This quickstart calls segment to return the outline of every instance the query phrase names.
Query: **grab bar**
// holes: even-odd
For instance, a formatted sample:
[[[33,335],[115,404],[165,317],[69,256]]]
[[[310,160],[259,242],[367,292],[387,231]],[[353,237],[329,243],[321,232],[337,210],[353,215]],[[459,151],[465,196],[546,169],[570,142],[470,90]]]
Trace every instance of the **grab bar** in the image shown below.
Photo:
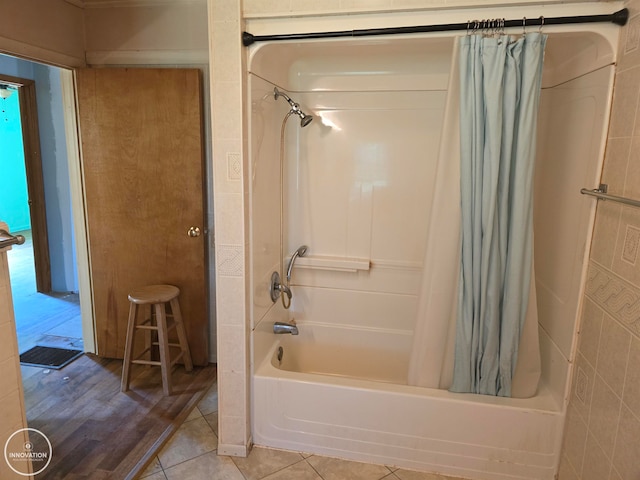
[[[597,189],[590,189],[582,188],[579,193],[593,196],[599,199],[609,200],[629,205],[636,207],[640,207],[640,200],[637,200],[619,196],[607,194],[608,184],[600,184]]]
[[[6,230],[0,229],[0,249],[8,247],[12,245],[21,245],[25,243],[25,237],[21,235],[12,235],[8,232]]]

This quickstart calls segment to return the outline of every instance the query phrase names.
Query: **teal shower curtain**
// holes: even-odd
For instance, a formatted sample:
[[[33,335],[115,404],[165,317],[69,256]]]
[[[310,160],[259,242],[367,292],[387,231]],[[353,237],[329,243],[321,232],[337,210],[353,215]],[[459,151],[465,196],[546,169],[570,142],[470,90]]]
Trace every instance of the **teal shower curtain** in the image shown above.
[[[460,176],[461,202],[461,254],[453,379],[450,390],[510,397],[521,333],[527,313],[533,258],[532,194],[537,118],[546,34],[528,33],[517,40],[505,35],[490,37],[469,34],[459,41],[461,169]]]

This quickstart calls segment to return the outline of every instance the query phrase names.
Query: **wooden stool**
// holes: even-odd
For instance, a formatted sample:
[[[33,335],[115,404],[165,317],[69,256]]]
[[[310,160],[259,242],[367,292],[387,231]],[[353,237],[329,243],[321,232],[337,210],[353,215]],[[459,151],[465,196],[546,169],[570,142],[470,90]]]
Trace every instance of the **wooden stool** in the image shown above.
[[[186,371],[191,371],[193,366],[181,314],[178,298],[180,291],[177,287],[170,285],[153,285],[139,288],[131,292],[128,296],[130,304],[122,376],[121,390],[125,392],[129,390],[130,375],[132,364],[153,365],[162,367],[161,368],[164,395],[171,395],[172,391],[171,378],[171,368],[181,357],[184,362]],[[133,354],[135,334],[137,330],[145,330],[145,349],[139,356],[132,358]],[[150,305],[150,316],[137,324],[137,313],[139,305]],[[175,327],[179,344],[168,343],[168,332]],[[159,349],[160,361],[152,361],[151,356],[152,345],[158,345]],[[181,352],[171,361],[169,347],[180,348]],[[157,332],[157,342],[152,342],[151,331]],[[171,313],[167,315],[166,308],[166,303],[170,303]],[[148,360],[140,359],[148,352]]]

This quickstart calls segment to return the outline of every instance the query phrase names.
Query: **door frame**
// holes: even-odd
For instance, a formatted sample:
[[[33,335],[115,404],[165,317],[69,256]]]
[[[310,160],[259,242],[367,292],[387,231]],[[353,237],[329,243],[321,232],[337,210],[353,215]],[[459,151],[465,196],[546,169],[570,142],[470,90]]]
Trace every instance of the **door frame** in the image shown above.
[[[96,353],[96,345],[91,282],[90,278],[86,220],[85,215],[81,160],[79,146],[79,136],[77,124],[74,70],[60,67],[64,122],[70,185],[71,203],[76,251],[76,258],[84,351],[88,353]],[[36,84],[34,80],[20,78],[0,74],[0,82],[18,88],[19,94],[28,190],[29,192],[37,292],[47,293],[52,290],[43,176],[36,101]]]
[[[78,125],[76,88],[75,81],[75,70],[60,68],[64,123],[66,140],[72,215],[73,219],[76,251],[76,264],[78,279],[83,341],[85,352],[98,354],[95,330],[95,316],[93,304],[93,287],[91,280],[88,233],[85,203],[84,185],[80,144],[81,140]]]
[[[52,290],[50,259],[46,213],[43,173],[38,122],[35,80],[14,77],[0,74],[0,83],[15,87],[18,91],[25,166],[33,244],[36,284],[37,292],[48,293]]]

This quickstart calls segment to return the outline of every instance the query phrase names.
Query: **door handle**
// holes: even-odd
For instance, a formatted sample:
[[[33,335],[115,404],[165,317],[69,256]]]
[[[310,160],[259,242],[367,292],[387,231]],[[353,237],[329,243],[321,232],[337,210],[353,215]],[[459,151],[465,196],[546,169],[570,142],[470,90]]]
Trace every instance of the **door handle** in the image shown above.
[[[188,229],[187,234],[188,236],[194,238],[194,237],[198,237],[201,235],[201,231],[199,227],[195,226],[192,226]]]

